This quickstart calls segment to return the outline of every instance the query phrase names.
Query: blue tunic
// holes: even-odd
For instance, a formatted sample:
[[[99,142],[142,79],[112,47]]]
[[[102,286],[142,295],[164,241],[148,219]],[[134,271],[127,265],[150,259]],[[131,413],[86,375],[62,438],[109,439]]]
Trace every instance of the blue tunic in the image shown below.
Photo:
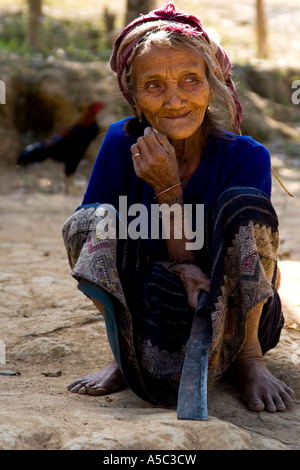
[[[247,186],[254,187],[263,191],[270,197],[271,193],[271,168],[270,155],[267,149],[250,137],[230,134],[231,138],[225,138],[211,139],[197,169],[183,191],[185,203],[204,203],[207,211],[222,191],[231,186]],[[146,202],[150,199],[153,203],[154,193],[152,188],[135,175],[133,167],[130,146],[135,143],[134,138],[126,136],[123,129],[126,119],[113,124],[109,127],[93,169],[84,199],[82,204],[99,203],[110,203],[117,207],[119,195],[127,195],[132,202]]]
[[[271,193],[271,163],[269,151],[263,146],[250,137],[227,133],[224,137],[212,137],[209,142],[198,166],[193,175],[183,190],[184,204],[204,204],[205,212],[212,208],[218,197],[225,189],[235,186],[252,187],[263,191],[270,199]],[[83,204],[104,203],[110,203],[119,211],[119,195],[126,195],[128,207],[135,203],[142,203],[148,208],[155,203],[155,194],[153,188],[136,175],[133,166],[130,148],[136,141],[134,137],[126,135],[123,128],[128,118],[112,124],[109,128],[101,147],[83,200]],[[162,256],[161,250],[165,251],[165,242],[160,240],[151,240],[149,244],[149,248],[155,256]]]

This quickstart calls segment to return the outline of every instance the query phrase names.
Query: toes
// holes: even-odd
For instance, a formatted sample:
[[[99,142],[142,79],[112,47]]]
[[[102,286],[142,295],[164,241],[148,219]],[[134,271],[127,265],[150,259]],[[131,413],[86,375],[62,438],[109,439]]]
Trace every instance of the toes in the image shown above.
[[[83,395],[88,393],[88,388],[84,382],[82,381],[75,381],[75,382],[71,384],[68,386],[67,387],[68,390],[73,393],[77,393]]]
[[[101,387],[94,386],[89,388],[88,393],[93,396],[98,396],[107,395],[111,393],[109,392],[108,389]]]
[[[98,396],[107,395],[111,393],[116,392],[126,387],[125,380],[124,382],[123,376],[116,364],[112,363],[109,366],[102,370],[88,375],[80,378],[76,380],[67,387],[68,390],[74,393],[77,393],[81,395],[89,395]]]
[[[67,388],[70,392],[74,393],[78,393],[80,395],[87,395],[98,396],[105,395],[109,394],[108,390],[104,388],[98,387],[94,385],[87,385],[81,382],[82,383],[79,383],[74,386],[74,384],[70,384]]]
[[[258,412],[264,410],[268,412],[273,413],[277,411],[281,412],[286,410],[288,406],[292,406],[292,400],[287,393],[285,398],[278,395],[273,396],[270,394],[266,394],[260,398],[256,396],[244,396],[243,399],[246,404],[249,410]]]
[[[80,379],[78,380],[77,380],[68,385],[67,388],[70,391],[74,391],[72,390],[78,388],[79,385],[79,388],[82,384],[81,379]]]
[[[289,389],[291,393],[283,391],[281,394],[282,401],[283,401],[287,409],[293,407],[294,403],[293,399],[295,398],[295,392],[294,394],[293,390]]]
[[[265,405],[264,404],[261,400],[257,399],[255,400],[251,400],[249,401],[245,400],[247,404],[248,409],[252,411],[262,411],[265,409]]]
[[[273,413],[277,411],[277,409],[276,405],[274,401],[275,401],[271,395],[267,394],[266,396],[265,394],[264,400],[265,406],[265,410],[271,413]]]
[[[81,383],[79,384],[70,384],[67,388],[70,392],[74,393],[78,393],[81,388],[82,388],[82,384]]]
[[[288,395],[288,399],[291,404],[293,404],[293,400],[296,398],[296,394],[295,394],[294,390],[293,390],[287,386],[285,386],[284,393],[286,393]]]
[[[282,397],[277,397],[279,398],[274,399],[274,404],[275,402],[276,409],[278,412],[282,412],[286,410],[287,408],[284,402],[281,398]]]
[[[96,382],[92,381],[87,381],[83,378],[81,379],[76,381],[67,386],[68,390],[73,393],[77,393],[81,395],[87,395],[98,396],[107,395],[110,393],[108,389],[94,383]]]
[[[246,403],[248,409],[252,411],[263,411],[265,407],[264,402],[255,394],[250,393],[252,394],[245,394],[242,396],[242,400]]]
[[[289,394],[282,391],[280,394],[275,394],[274,396],[270,395],[267,395],[264,399],[265,406],[265,410],[272,413],[277,411],[280,412],[286,411],[287,408],[291,408],[293,405],[293,400]]]

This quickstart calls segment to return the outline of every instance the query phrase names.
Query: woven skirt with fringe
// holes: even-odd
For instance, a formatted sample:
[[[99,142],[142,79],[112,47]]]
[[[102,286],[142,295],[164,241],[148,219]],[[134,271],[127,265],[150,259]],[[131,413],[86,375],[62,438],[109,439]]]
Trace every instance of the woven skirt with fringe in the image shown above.
[[[116,216],[116,210],[110,205],[96,205],[81,206],[66,222],[63,228],[63,236],[73,276],[79,281],[78,288],[85,294],[100,301],[104,306],[104,313],[109,343],[127,384],[143,400],[159,406],[176,407],[178,391],[186,346],[195,312],[189,307],[186,294],[180,278],[152,259],[143,240],[108,239],[106,234],[101,232],[101,218],[103,214],[99,207]],[[259,338],[263,354],[277,345],[284,322],[280,299],[275,287],[277,264],[277,252],[279,241],[277,216],[269,199],[264,193],[254,188],[233,187],[223,192],[211,211],[205,215],[205,246],[195,254],[195,261],[211,280],[211,315],[213,334],[209,360],[208,389],[212,388],[222,376],[239,353],[245,340],[246,324],[250,310],[259,303],[264,303],[259,329]]]

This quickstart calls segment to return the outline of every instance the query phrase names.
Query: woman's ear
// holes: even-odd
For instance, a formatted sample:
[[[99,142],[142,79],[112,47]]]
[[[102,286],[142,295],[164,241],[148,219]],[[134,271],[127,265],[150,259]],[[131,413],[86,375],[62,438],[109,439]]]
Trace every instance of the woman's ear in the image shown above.
[[[137,116],[140,118],[141,118],[142,114],[142,110],[140,106],[139,105],[135,103],[134,106],[135,111]]]
[[[210,103],[212,98],[212,92],[210,87],[209,92],[208,103]]]

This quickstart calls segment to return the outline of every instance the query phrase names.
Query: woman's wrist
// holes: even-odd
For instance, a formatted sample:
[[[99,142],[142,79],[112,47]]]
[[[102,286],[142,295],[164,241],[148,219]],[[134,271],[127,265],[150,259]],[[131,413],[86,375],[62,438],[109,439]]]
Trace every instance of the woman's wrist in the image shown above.
[[[174,189],[181,186],[181,182],[178,182],[156,193],[156,195],[155,199],[156,199],[167,193],[168,193]]]
[[[156,195],[155,199],[159,202],[159,204],[165,203],[169,205],[171,205],[175,203],[183,204],[183,195],[181,183],[174,183],[174,185],[171,185],[166,188],[155,191]]]

